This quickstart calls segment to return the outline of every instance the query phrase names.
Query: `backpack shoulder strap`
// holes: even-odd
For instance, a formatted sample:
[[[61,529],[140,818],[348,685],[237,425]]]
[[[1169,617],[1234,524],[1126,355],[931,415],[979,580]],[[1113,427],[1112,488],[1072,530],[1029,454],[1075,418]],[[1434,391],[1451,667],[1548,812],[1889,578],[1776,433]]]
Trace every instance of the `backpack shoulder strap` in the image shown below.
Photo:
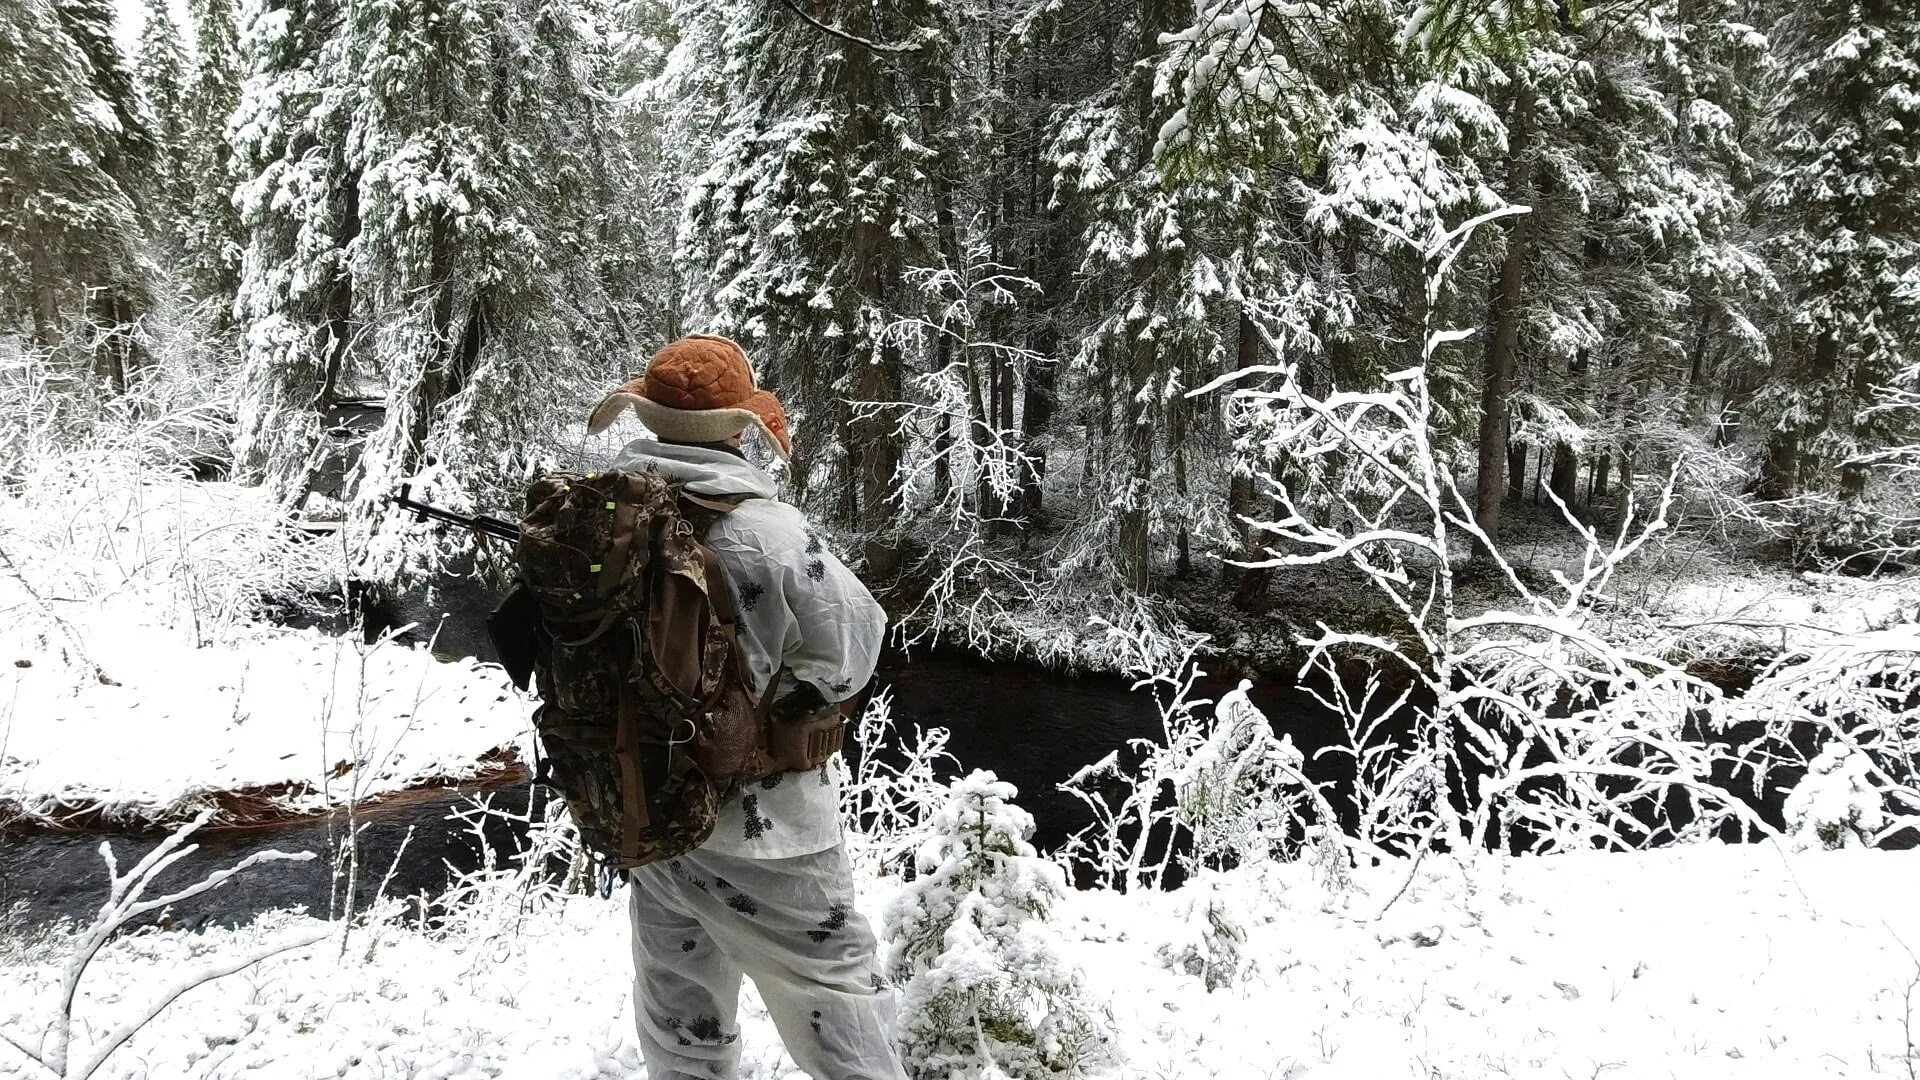
[[[731,512],[742,504],[760,496],[750,495],[716,496],[695,494],[683,488],[679,492],[679,496],[683,502],[701,510],[708,511],[711,516],[702,524],[710,526],[712,520]]]

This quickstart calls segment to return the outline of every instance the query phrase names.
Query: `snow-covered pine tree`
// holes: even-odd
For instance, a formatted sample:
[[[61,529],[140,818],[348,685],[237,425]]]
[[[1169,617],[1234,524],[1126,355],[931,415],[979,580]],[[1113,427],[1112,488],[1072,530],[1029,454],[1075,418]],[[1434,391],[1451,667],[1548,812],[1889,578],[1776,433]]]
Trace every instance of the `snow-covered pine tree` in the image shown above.
[[[889,979],[904,988],[898,1038],[908,1074],[923,1080],[1036,1080],[1087,1075],[1106,1062],[1112,1052],[1101,1016],[1078,970],[1062,957],[1058,934],[1045,920],[1066,887],[1060,867],[1040,857],[1029,842],[1033,818],[1014,804],[1015,789],[989,772],[976,771],[951,783],[949,801],[937,814],[930,839],[916,856],[916,874],[886,910],[883,932],[893,947],[889,962]]]
[[[1920,156],[1920,10],[1902,0],[1858,0],[1843,4],[1772,3],[1779,76],[1769,130],[1776,147],[1764,203],[1775,232],[1770,254],[1784,282],[1788,300],[1775,330],[1775,373],[1755,404],[1771,430],[1760,491],[1776,499],[1805,489],[1832,490],[1854,499],[1864,492],[1869,471],[1857,462],[1893,436],[1882,428],[1888,413],[1865,413],[1876,391],[1912,361],[1920,330]]]

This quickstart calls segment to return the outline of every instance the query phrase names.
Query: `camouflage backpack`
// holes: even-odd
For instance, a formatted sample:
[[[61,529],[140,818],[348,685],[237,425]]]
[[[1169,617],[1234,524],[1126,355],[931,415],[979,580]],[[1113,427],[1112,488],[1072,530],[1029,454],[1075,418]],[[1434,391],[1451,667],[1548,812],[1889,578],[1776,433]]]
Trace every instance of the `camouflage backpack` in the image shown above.
[[[844,726],[837,712],[792,724],[771,722],[769,702],[756,703],[735,638],[734,610],[715,553],[703,540],[712,522],[739,503],[697,496],[657,476],[627,471],[596,474],[561,473],[542,477],[529,488],[516,554],[523,592],[534,604],[545,632],[532,660],[541,703],[534,722],[547,759],[541,771],[565,798],[587,847],[621,870],[641,866],[695,849],[711,835],[718,806],[738,788],[780,771],[816,768],[840,748]]]

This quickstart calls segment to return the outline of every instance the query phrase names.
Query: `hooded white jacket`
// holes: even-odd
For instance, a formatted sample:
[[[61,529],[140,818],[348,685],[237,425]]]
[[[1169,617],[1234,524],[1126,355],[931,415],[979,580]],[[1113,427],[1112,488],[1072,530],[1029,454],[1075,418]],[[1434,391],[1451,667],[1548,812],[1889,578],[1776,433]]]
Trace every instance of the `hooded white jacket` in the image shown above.
[[[784,696],[801,680],[811,684],[829,701],[841,701],[863,689],[873,674],[884,634],[886,615],[863,584],[826,546],[798,509],[778,500],[775,482],[761,469],[729,451],[640,439],[629,444],[613,462],[614,469],[653,473],[682,484],[694,494],[752,497],[715,521],[706,538],[717,554],[737,611],[739,639],[756,692],[765,693],[779,674],[774,693]],[[705,849],[748,858],[787,858],[824,851],[840,842],[838,763],[807,775],[784,774],[765,779],[725,805]]]

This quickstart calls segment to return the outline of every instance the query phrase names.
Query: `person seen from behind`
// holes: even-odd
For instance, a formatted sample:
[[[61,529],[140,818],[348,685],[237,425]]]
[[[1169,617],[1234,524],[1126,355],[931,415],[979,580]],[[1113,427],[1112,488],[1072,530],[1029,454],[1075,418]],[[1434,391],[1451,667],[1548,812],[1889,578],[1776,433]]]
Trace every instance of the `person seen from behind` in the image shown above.
[[[629,871],[636,1024],[650,1080],[732,1080],[741,1052],[737,1012],[742,976],[752,978],[792,1059],[815,1080],[906,1080],[892,1041],[893,997],[880,972],[873,929],[855,907],[850,864],[840,835],[838,766],[832,762],[810,773],[780,773],[751,784],[721,807],[712,836],[694,851]],[[612,462],[614,470],[653,473],[693,494],[743,502],[713,522],[705,540],[716,553],[737,615],[737,637],[755,693],[784,701],[843,702],[862,692],[875,671],[886,615],[858,578],[832,554],[801,511],[778,498],[774,480],[742,453],[742,436],[749,428],[783,461],[792,450],[787,421],[778,399],[760,388],[742,347],[723,337],[696,335],[669,344],[653,357],[643,374],[607,396],[591,422],[600,431],[628,407],[658,438],[633,440]]]

